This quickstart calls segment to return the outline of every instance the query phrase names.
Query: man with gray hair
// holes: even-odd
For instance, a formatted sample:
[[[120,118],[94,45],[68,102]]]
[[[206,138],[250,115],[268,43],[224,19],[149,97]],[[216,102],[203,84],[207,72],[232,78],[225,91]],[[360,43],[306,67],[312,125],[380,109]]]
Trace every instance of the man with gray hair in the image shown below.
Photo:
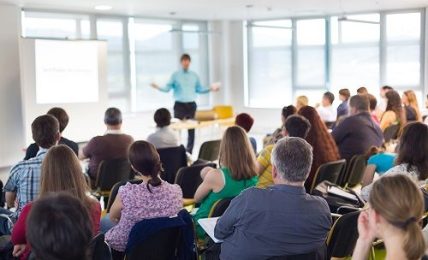
[[[313,159],[312,148],[304,139],[293,137],[286,137],[277,142],[272,153],[272,176],[275,184],[265,189],[249,188],[233,199],[229,207],[217,223],[215,230],[216,238],[224,240],[221,246],[221,259],[267,259],[273,257],[305,254],[313,252],[324,252],[327,234],[331,226],[331,216],[327,202],[322,198],[307,194],[304,187],[304,183],[310,171]]]

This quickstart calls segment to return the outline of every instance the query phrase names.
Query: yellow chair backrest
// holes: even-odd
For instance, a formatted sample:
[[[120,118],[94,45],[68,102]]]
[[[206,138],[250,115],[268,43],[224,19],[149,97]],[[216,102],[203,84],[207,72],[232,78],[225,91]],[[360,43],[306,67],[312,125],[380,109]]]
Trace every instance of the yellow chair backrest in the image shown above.
[[[233,107],[232,106],[222,105],[217,105],[219,106],[214,106],[213,109],[217,115],[217,118],[220,119],[225,119],[233,117],[234,115]]]

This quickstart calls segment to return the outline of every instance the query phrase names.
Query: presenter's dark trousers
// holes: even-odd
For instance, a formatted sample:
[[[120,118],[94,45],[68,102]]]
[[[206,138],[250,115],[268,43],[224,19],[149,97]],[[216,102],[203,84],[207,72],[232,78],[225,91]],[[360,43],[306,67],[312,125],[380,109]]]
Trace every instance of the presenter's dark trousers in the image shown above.
[[[196,103],[194,102],[187,102],[189,103],[180,102],[176,101],[174,105],[174,117],[182,120],[187,119],[194,119],[197,107]],[[192,153],[194,145],[195,135],[195,129],[189,129],[188,132],[187,149],[186,147],[187,152]]]

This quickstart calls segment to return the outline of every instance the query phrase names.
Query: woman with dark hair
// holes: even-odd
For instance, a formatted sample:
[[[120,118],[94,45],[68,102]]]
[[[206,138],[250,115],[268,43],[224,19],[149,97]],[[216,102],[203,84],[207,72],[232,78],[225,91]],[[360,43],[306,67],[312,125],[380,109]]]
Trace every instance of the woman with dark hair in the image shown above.
[[[106,240],[111,248],[119,252],[124,252],[127,244],[129,234],[133,226],[138,222],[144,219],[175,216],[181,209],[183,204],[181,188],[177,185],[173,185],[161,180],[159,175],[162,169],[160,158],[154,146],[146,141],[136,141],[131,146],[129,150],[129,158],[132,168],[143,181],[141,184],[133,184],[129,183],[119,188],[118,193],[111,208],[109,216],[111,221],[117,224],[106,233]]]
[[[289,117],[297,113],[297,109],[294,105],[290,105],[282,108],[281,115],[281,127],[275,130],[272,134],[265,137],[263,141],[265,149],[267,146],[275,144],[277,141],[283,137],[282,132],[282,127],[285,123],[288,118]]]
[[[387,100],[387,105],[386,110],[382,116],[380,124],[380,126],[383,131],[390,126],[397,124],[400,125],[400,128],[403,128],[407,121],[400,96],[395,90],[391,90],[387,92],[386,92],[385,96]]]
[[[398,144],[398,153],[395,162],[395,166],[385,173],[382,177],[385,176],[397,174],[404,174],[409,176],[416,182],[424,183],[426,179],[428,179],[428,126],[419,122],[414,122],[406,125],[404,128]],[[361,192],[362,197],[367,200],[370,194],[372,188],[372,184],[363,188]]]
[[[307,136],[306,140],[313,148],[313,162],[310,173],[305,183],[306,190],[309,190],[310,187],[315,174],[318,168],[323,164],[329,162],[335,161],[340,159],[340,155],[336,144],[333,138],[329,132],[325,124],[321,119],[318,113],[314,108],[310,106],[306,106],[299,110],[298,114],[306,118],[311,123],[311,127]]]

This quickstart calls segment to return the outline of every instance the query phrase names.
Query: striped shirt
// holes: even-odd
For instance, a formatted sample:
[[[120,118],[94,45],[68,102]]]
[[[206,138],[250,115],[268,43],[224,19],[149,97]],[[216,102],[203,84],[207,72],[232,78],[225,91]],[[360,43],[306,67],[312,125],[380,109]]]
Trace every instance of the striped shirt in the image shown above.
[[[39,195],[39,191],[41,170],[41,165],[44,158],[47,152],[47,149],[41,148],[35,157],[26,161],[21,161],[11,169],[9,178],[4,188],[4,192],[12,192],[16,193],[17,204],[17,208],[15,212],[10,216],[13,221],[16,221],[23,207],[28,203],[32,201]]]

